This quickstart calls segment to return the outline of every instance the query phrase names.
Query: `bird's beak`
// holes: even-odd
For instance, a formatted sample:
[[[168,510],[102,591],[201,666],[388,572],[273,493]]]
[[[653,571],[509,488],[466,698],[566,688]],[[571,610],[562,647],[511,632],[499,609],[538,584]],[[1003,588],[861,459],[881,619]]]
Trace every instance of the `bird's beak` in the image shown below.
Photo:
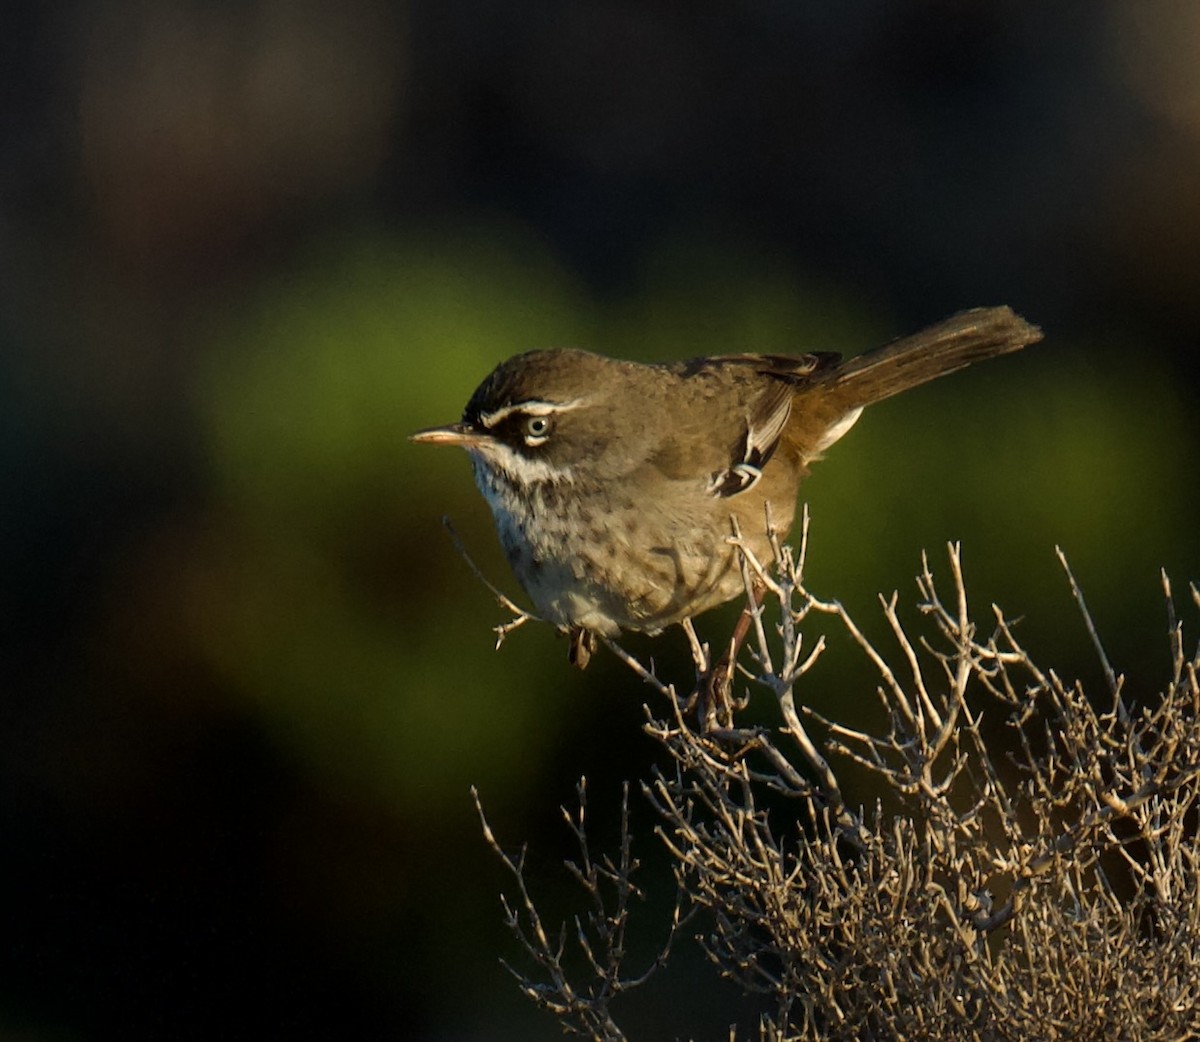
[[[470,448],[488,440],[488,435],[465,423],[459,423],[440,427],[427,428],[410,435],[410,441],[417,443],[455,445],[466,448]]]

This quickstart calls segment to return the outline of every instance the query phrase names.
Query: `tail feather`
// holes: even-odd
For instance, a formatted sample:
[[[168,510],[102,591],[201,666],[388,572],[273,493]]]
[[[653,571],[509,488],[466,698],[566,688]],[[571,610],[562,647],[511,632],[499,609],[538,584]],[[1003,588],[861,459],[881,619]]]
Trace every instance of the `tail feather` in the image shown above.
[[[1013,352],[1042,339],[1042,330],[1022,319],[1007,306],[964,311],[913,335],[901,338],[883,347],[852,358],[814,377],[813,386],[822,386],[847,411],[872,404],[985,359]]]

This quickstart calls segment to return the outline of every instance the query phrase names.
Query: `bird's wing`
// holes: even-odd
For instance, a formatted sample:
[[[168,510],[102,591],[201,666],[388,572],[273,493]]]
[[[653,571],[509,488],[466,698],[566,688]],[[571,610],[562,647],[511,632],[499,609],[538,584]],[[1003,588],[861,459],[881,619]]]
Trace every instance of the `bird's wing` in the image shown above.
[[[791,416],[793,399],[797,388],[810,381],[813,375],[831,368],[841,360],[838,354],[826,352],[815,352],[797,356],[750,354],[723,357],[721,362],[736,366],[744,365],[770,380],[763,383],[761,392],[752,400],[745,416],[745,425],[733,445],[728,465],[710,475],[709,492],[723,499],[750,490],[761,478],[763,468],[773,455]]]
[[[797,388],[808,381],[812,374],[835,364],[840,356],[824,352],[799,356],[784,356],[753,354],[724,356],[684,364],[680,371],[688,377],[713,378],[715,392],[708,402],[725,401],[725,408],[708,408],[674,426],[668,438],[659,446],[651,462],[662,474],[675,479],[704,480],[709,494],[723,499],[748,491],[761,479],[762,469],[772,457],[787,426]]]
[[[792,388],[784,382],[767,384],[767,390],[751,405],[723,466],[712,472],[709,478],[708,491],[715,496],[725,498],[747,491],[761,479],[762,469],[774,453],[791,412]]]

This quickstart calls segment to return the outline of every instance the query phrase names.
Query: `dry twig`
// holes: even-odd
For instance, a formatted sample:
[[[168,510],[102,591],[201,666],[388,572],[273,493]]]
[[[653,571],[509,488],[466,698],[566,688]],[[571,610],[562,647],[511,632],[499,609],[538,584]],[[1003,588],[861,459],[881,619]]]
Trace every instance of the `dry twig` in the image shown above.
[[[948,546],[949,597],[944,597],[927,559],[922,561],[919,608],[932,629],[914,641],[898,615],[896,594],[880,600],[898,666],[864,634],[841,604],[811,595],[802,579],[809,532],[805,516],[799,553],[776,543],[774,562],[759,562],[739,540],[747,589],[763,589],[777,618],[772,625],[762,604],[753,611],[747,677],[772,700],[775,726],[740,722],[740,702],[717,724],[691,720],[688,699],[615,645],[609,645],[660,698],[646,706],[646,729],[669,757],[644,785],[682,897],[706,925],[696,939],[722,974],[771,999],[775,1011],[756,1026],[759,1041],[882,1039],[1027,1040],[1084,1038],[1168,1042],[1200,1036],[1200,647],[1190,654],[1165,575],[1171,674],[1159,701],[1140,708],[1128,704],[1073,575],[1059,554],[1078,607],[1104,670],[1108,692],[1095,704],[1080,686],[1034,664],[997,608],[991,635],[981,635],[969,614],[960,547]],[[535,971],[515,971],[524,991],[571,1031],[600,1040],[624,1038],[613,1017],[613,1001],[648,975],[627,978],[620,971],[634,868],[626,817],[616,858],[595,861],[587,849],[582,785],[579,812],[568,820],[581,854],[570,870],[592,904],[574,931],[588,968],[587,987],[572,986],[561,963],[566,934],[547,934],[525,884],[523,858],[505,855],[483,821],[486,839],[514,877],[519,901],[505,915]],[[879,735],[829,720],[801,705],[796,690],[819,663],[823,642],[803,643],[813,615],[834,620],[874,667],[888,728]],[[877,782],[878,797],[868,810],[849,804],[837,773],[845,762],[864,768]],[[710,665],[709,649],[692,635],[697,692]],[[980,727],[985,714],[1005,721],[1012,740],[1007,747]],[[684,917],[679,903],[669,930],[672,941]]]

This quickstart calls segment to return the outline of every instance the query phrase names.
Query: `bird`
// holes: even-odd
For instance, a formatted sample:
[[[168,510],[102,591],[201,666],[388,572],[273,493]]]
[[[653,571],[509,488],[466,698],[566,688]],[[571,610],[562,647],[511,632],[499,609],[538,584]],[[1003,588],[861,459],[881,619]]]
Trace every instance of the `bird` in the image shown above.
[[[784,539],[794,522],[798,489],[810,466],[851,429],[865,407],[983,360],[1019,350],[1041,339],[1042,331],[1005,306],[964,310],[928,328],[846,360],[834,352],[724,354],[656,364],[621,360],[570,347],[527,351],[500,363],[473,392],[458,423],[424,429],[410,436],[415,443],[463,447],[471,457],[476,485],[490,508],[507,561],[540,616],[571,636],[569,659],[584,668],[598,641],[628,631],[656,634],[742,595],[746,590],[737,549],[729,542],[735,522],[744,545],[762,563],[773,559],[771,528]]]

